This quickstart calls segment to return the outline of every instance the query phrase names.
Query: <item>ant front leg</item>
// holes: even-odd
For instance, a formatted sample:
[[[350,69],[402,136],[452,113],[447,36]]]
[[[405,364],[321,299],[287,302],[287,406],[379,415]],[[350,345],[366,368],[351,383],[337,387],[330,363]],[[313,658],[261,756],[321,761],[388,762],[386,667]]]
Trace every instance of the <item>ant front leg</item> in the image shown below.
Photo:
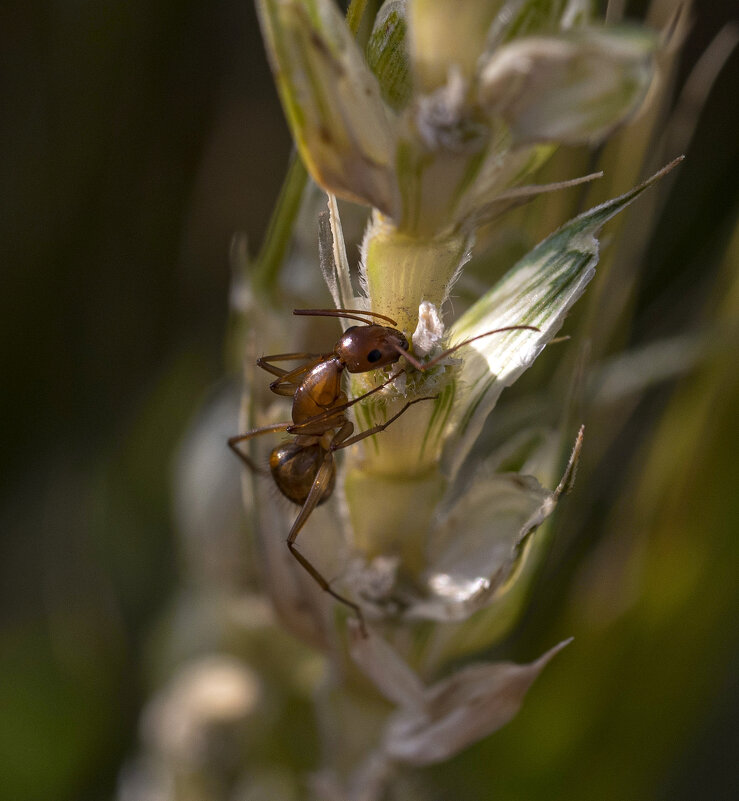
[[[291,422],[283,422],[260,428],[241,434],[230,437],[227,441],[228,445],[235,454],[254,472],[261,475],[269,475],[269,471],[255,464],[252,459],[237,446],[239,443],[247,441],[257,436],[270,433],[275,433],[281,431],[286,431],[291,426]]]
[[[330,584],[306,556],[297,549],[295,542],[301,530],[310,515],[323,497],[326,489],[330,484],[334,466],[332,453],[328,450],[316,475],[310,491],[297,517],[294,522],[287,539],[287,545],[292,555],[324,591],[343,604],[352,609],[358,620],[362,635],[366,638],[367,632],[362,611],[358,604],[341,595],[331,588]]]
[[[469,338],[459,343],[444,351],[425,363],[421,362],[409,352],[396,345],[394,346],[398,353],[401,355],[416,369],[423,372],[435,366],[452,353],[461,348],[483,338],[500,333],[517,330],[529,330],[535,332],[540,332],[539,327],[528,325],[516,325],[506,326],[488,331]]]
[[[270,382],[270,390],[278,395],[290,397],[294,396],[296,387],[300,384],[304,375],[315,366],[325,359],[328,355],[304,352],[300,353],[274,354],[266,357],[260,357],[257,361],[257,366],[269,373],[278,377],[276,381]],[[310,361],[291,370],[285,370],[271,363],[277,361],[306,360]]]

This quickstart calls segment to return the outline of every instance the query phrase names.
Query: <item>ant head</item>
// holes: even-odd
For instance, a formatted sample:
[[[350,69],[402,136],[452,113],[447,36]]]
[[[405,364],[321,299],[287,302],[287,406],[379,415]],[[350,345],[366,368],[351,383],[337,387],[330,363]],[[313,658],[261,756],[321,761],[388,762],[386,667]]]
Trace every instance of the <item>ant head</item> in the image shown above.
[[[347,329],[344,334],[335,346],[334,353],[349,372],[354,373],[362,373],[397,362],[401,355],[398,348],[404,351],[408,350],[408,342],[401,332],[396,329],[376,324],[370,324],[362,326],[353,326]]]

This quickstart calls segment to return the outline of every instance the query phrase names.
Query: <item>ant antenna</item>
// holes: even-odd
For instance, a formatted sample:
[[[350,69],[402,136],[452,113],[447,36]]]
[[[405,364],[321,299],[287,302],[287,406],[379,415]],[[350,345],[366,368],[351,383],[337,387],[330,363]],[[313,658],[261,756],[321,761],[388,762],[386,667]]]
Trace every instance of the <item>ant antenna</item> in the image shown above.
[[[293,315],[337,317],[358,320],[366,324],[370,324],[365,318],[357,315],[365,315],[383,320],[390,323],[393,327],[397,326],[397,322],[390,317],[370,311],[354,309],[293,309]]]
[[[462,347],[487,336],[508,331],[517,330],[528,330],[540,332],[540,329],[534,326],[526,325],[512,325],[488,331],[465,340],[444,351],[426,363],[422,363],[408,352],[404,350],[398,345],[391,343],[393,347],[413,365],[418,370],[424,371],[434,366],[439,362],[450,354]]]

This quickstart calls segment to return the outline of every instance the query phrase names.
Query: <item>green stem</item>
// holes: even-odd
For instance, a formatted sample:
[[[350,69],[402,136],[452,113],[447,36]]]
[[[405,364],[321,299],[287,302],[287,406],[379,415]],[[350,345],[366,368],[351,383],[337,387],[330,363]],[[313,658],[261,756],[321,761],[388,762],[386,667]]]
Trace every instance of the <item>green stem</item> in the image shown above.
[[[348,9],[347,12],[346,18],[348,26],[352,33],[356,36],[358,32],[367,7],[367,0],[352,0]]]
[[[412,581],[417,580],[427,562],[425,550],[432,519],[438,504],[446,488],[446,481],[440,473],[430,470],[424,475],[407,478],[400,476],[387,476],[372,474],[357,468],[350,468],[346,474],[344,487],[351,520],[354,546],[370,560],[379,555],[399,557],[404,576]]]
[[[297,153],[293,152],[286,176],[268,226],[264,241],[253,267],[252,278],[254,288],[258,294],[268,297],[273,296],[281,266],[292,237],[292,230],[300,208],[302,196],[308,177],[306,169]]]
[[[471,244],[469,238],[463,234],[434,238],[417,238],[400,232],[390,224],[375,222],[367,233],[365,242],[367,287],[373,310],[388,315],[397,321],[397,327],[408,334],[412,334],[417,324],[419,303],[423,300],[433,303],[440,309],[445,298],[452,277],[462,262]]]

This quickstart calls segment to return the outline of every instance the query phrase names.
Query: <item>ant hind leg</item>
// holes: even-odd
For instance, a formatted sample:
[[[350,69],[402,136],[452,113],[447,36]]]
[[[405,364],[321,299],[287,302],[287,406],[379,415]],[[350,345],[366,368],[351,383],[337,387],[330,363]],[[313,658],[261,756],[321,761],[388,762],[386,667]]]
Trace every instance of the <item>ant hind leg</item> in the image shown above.
[[[367,637],[367,632],[363,614],[359,605],[332,589],[329,582],[325,578],[303,553],[298,550],[295,544],[297,537],[308,518],[323,496],[324,487],[328,484],[334,467],[332,453],[328,451],[317,473],[310,491],[297,517],[294,522],[287,539],[287,545],[292,555],[324,591],[353,611],[357,618],[362,636]]]

